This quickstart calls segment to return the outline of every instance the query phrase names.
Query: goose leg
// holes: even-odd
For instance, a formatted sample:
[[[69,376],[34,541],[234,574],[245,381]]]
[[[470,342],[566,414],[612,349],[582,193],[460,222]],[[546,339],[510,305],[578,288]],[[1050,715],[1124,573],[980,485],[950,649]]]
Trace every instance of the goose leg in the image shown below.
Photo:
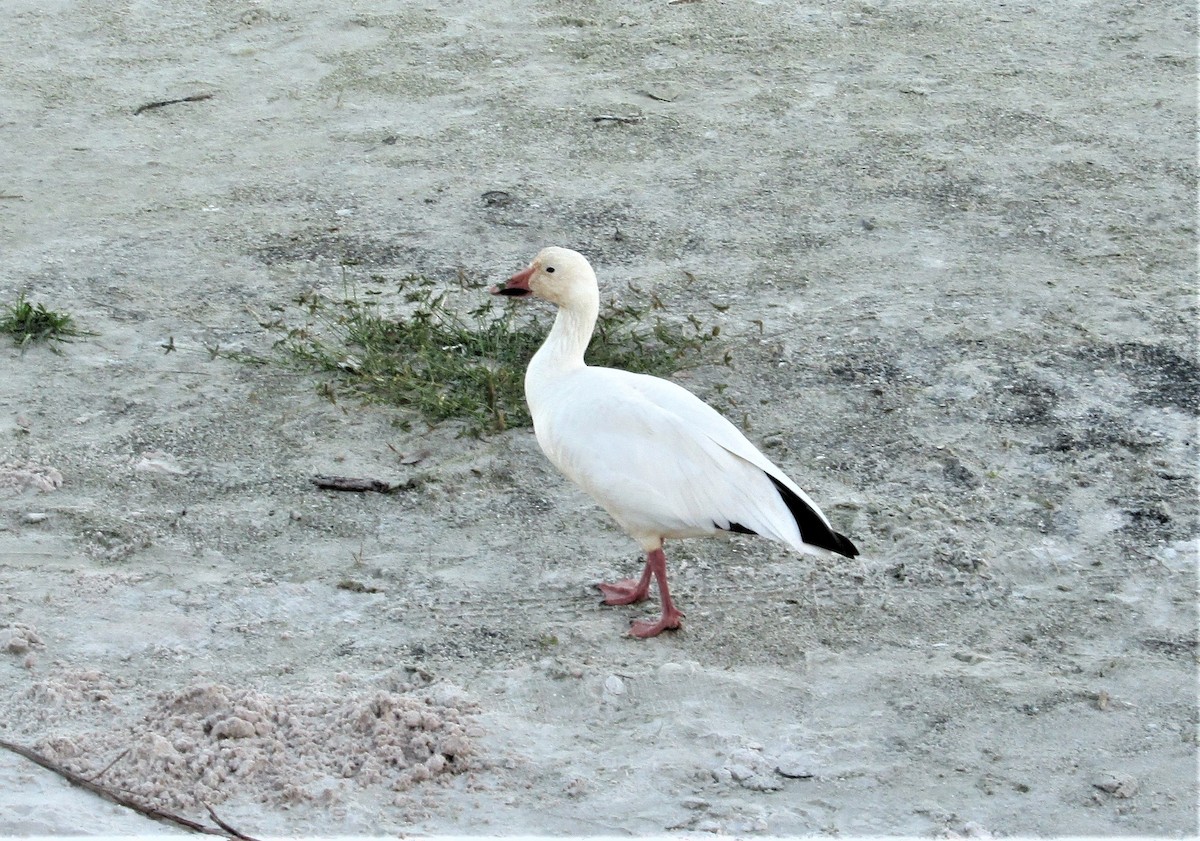
[[[670,595],[666,577],[666,559],[662,549],[658,548],[647,555],[647,573],[652,572],[658,583],[662,612],[658,621],[639,620],[632,623],[629,633],[637,638],[646,638],[655,636],[665,630],[680,628],[683,615],[675,606]]]
[[[646,564],[639,580],[627,579],[610,584],[602,583],[597,585],[605,596],[603,603],[610,605],[624,605],[639,602],[648,598],[650,580],[652,576],[657,580],[663,613],[657,621],[642,620],[634,621],[629,632],[632,636],[643,638],[654,636],[665,630],[680,628],[683,615],[675,606],[671,598],[666,578],[666,560],[662,547],[647,553]]]
[[[630,635],[643,638],[655,636],[664,631],[679,627],[679,620],[683,618],[671,599],[671,590],[667,588],[667,558],[660,547],[646,553],[646,569],[642,569],[642,577],[637,579],[627,578],[614,584],[595,584],[605,596],[604,605],[632,605],[635,601],[645,601],[650,593],[650,575],[659,579],[659,598],[662,603],[662,614],[658,621],[638,620],[629,629]]]

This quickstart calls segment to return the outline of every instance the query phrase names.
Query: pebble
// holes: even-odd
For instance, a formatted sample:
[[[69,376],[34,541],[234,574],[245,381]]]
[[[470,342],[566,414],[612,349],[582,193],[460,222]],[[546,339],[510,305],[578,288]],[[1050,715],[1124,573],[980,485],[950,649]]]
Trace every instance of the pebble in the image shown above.
[[[754,776],[754,770],[747,765],[737,764],[727,766],[727,770],[734,780],[740,783]]]
[[[49,518],[49,514],[44,512],[27,512],[23,518],[24,522],[33,524],[42,522]]]
[[[610,675],[605,679],[604,688],[607,693],[617,696],[623,695],[626,691],[624,682],[618,675]]]
[[[214,725],[211,734],[214,739],[236,739],[252,737],[255,735],[255,729],[252,723],[244,719],[236,717],[229,717]]]
[[[956,652],[952,655],[955,659],[968,664],[976,664],[989,660],[987,656],[978,652],[968,650]]]
[[[668,103],[673,102],[680,96],[682,89],[672,84],[665,82],[658,82],[646,88],[645,94],[651,98],[659,101]]]
[[[515,199],[511,193],[501,190],[490,190],[481,194],[481,198],[484,205],[490,207],[506,207],[514,203]]]
[[[782,776],[794,779],[810,779],[816,776],[811,760],[799,757],[790,757],[779,760],[774,770]]]
[[[1130,798],[1138,792],[1138,784],[1135,778],[1127,774],[1112,773],[1093,783],[1094,787],[1121,799]]]
[[[135,471],[178,476],[186,475],[187,471],[176,464],[170,456],[160,451],[150,451],[142,454],[141,458],[133,466]]]
[[[759,773],[755,773],[747,778],[738,781],[742,787],[753,791],[774,791],[782,788],[782,783],[775,777]]]

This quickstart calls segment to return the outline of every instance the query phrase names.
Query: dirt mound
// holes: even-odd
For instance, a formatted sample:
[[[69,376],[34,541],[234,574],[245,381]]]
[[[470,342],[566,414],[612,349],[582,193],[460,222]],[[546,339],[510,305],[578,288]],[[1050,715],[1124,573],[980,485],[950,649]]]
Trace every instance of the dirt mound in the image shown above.
[[[469,722],[470,705],[465,702],[440,703],[431,694],[375,689],[343,694],[274,695],[217,684],[202,684],[160,694],[140,723],[132,728],[43,741],[39,748],[74,771],[161,809],[191,811],[238,796],[274,807],[308,802],[329,806],[342,802],[350,793],[365,787],[403,792],[420,783],[446,779],[472,768],[474,753]]]

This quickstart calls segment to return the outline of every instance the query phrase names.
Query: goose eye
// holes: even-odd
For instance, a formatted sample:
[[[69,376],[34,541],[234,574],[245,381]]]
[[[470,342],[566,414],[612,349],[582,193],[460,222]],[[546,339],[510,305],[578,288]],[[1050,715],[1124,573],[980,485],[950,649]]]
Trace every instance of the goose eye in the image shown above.
[[[546,273],[553,273],[555,272],[555,268],[551,266],[549,266],[545,268]]]

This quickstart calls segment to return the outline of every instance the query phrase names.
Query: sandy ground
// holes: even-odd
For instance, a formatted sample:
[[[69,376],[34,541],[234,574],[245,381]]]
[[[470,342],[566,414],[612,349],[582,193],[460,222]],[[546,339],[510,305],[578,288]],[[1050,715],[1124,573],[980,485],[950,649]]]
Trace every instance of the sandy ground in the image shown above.
[[[20,294],[73,314],[92,335],[61,350],[0,351],[0,734],[101,778],[199,820],[206,802],[250,834],[413,832],[641,834],[686,830],[747,834],[1196,835],[1196,422],[1200,393],[1195,337],[1194,8],[1184,2],[753,2],[113,3],[14,0],[0,30],[0,302]],[[734,366],[701,369],[681,381],[728,410],[864,550],[860,560],[811,560],[753,538],[667,546],[686,629],[642,643],[622,636],[629,620],[657,608],[602,608],[592,585],[636,570],[637,547],[544,462],[528,429],[467,441],[453,428],[402,430],[396,410],[323,400],[311,373],[238,361],[237,353],[267,356],[278,335],[259,326],[305,291],[422,272],[448,285],[505,278],[549,242],[587,252],[610,290],[631,282],[662,297],[666,317],[719,323]],[[158,827],[80,792],[13,755],[0,752],[0,833],[158,832]],[[308,483],[318,472],[414,481],[393,496],[323,493]],[[140,104],[200,94],[212,97],[139,112]]]

